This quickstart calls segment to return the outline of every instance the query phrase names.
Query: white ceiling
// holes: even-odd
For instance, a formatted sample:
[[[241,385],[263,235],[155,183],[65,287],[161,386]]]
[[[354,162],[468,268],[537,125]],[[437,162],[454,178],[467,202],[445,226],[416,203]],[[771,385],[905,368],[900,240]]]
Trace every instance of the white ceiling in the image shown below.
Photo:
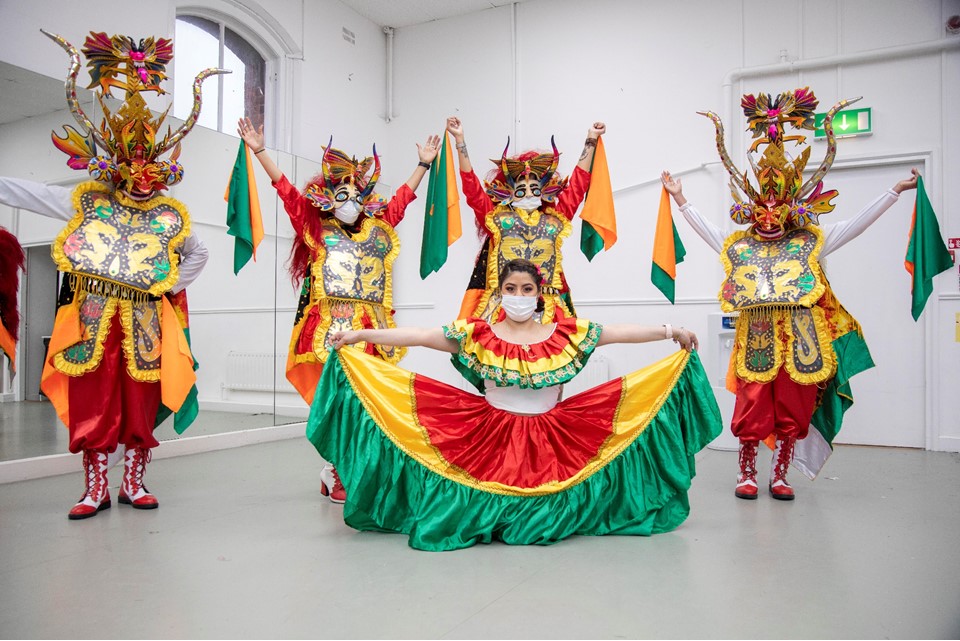
[[[471,13],[495,7],[507,5],[519,0],[341,0],[341,2],[359,14],[381,26],[388,26],[398,28]]]

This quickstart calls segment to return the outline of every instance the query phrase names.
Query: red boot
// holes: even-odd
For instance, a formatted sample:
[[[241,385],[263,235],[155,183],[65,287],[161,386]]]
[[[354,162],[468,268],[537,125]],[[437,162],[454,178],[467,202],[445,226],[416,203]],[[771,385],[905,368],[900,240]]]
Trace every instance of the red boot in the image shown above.
[[[756,461],[758,441],[745,441],[741,440],[739,454],[740,473],[738,475],[735,493],[736,497],[749,500],[755,500],[758,495],[758,488],[756,480]]]
[[[142,482],[145,468],[151,457],[151,450],[147,448],[126,449],[124,460],[124,474],[118,499],[119,503],[131,505],[134,509],[154,509],[158,507],[158,502],[155,496],[150,493]]]
[[[793,455],[796,438],[778,438],[773,456],[769,489],[772,498],[780,500],[795,500],[795,495],[793,489],[786,479],[787,474]]]
[[[85,474],[86,490],[78,503],[68,513],[69,520],[78,520],[93,517],[100,511],[111,508],[111,501],[107,485],[107,453],[84,449],[82,462]]]
[[[335,468],[331,465],[327,464],[322,469],[320,474],[321,484],[321,494],[328,497],[333,503],[343,504],[346,498],[344,487]]]

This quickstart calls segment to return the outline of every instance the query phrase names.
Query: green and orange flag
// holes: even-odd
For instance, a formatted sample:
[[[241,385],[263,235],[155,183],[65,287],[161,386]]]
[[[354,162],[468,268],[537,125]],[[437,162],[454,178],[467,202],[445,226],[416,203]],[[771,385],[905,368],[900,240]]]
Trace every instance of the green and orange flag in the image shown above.
[[[911,310],[914,321],[918,320],[933,289],[932,279],[938,274],[951,268],[954,264],[941,236],[938,220],[925,191],[922,177],[918,177],[916,197],[909,240],[905,258],[905,268],[912,276],[912,306]]]
[[[590,262],[601,249],[609,250],[617,240],[616,218],[608,165],[603,144],[602,136],[598,140],[591,168],[591,178],[590,185],[580,217],[582,221],[581,238],[581,250]]]
[[[264,236],[263,225],[255,179],[249,150],[242,140],[224,198],[227,203],[227,216],[228,234],[235,237],[234,254],[234,272],[236,275],[252,256],[256,261],[256,250]]]
[[[426,208],[420,262],[420,279],[425,279],[430,273],[439,271],[447,259],[448,249],[462,234],[459,200],[452,152],[448,135],[444,132],[444,142],[440,154],[431,164],[426,201]]]
[[[652,282],[673,305],[675,298],[676,265],[682,262],[685,256],[685,249],[680,238],[673,220],[669,193],[663,187],[661,194],[659,209],[654,240],[651,277]]]

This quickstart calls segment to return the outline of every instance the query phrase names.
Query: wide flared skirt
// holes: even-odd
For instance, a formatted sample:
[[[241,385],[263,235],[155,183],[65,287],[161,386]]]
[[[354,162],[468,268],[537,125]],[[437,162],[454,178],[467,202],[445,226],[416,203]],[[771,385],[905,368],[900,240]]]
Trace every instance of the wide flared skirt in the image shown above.
[[[306,435],[325,459],[335,463],[346,490],[345,522],[356,529],[408,533],[411,547],[430,551],[453,550],[496,539],[511,544],[552,544],[574,534],[591,535],[619,534],[646,535],[669,531],[681,524],[689,514],[687,493],[695,473],[694,456],[722,430],[719,410],[698,356],[681,351],[646,368],[564,400],[551,411],[539,416],[520,416],[491,407],[480,397],[352,350],[342,350],[328,360],[312,405]]]

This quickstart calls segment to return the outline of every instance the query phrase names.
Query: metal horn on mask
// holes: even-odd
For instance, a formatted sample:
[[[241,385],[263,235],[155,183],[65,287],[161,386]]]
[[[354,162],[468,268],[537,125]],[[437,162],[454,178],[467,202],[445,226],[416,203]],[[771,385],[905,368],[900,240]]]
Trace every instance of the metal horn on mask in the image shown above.
[[[374,191],[374,189],[379,179],[381,172],[381,165],[379,157],[376,150],[376,146],[374,143],[373,147],[374,171],[369,181],[363,190],[360,195],[361,202],[366,201]]]
[[[725,146],[724,131],[722,123],[719,117],[713,112],[697,112],[698,114],[709,118],[713,121],[716,131],[716,144],[722,163],[730,175],[734,184],[746,195],[754,202],[758,200],[758,195],[746,178],[737,168],[732,161],[729,156]]]
[[[196,124],[200,114],[202,102],[201,84],[210,76],[233,73],[229,70],[214,68],[209,68],[200,72],[195,78],[193,84],[193,106],[190,114],[181,126],[172,134],[168,134],[157,147],[156,155],[161,154],[174,147],[189,133]]]
[[[111,149],[103,135],[82,110],[77,99],[76,86],[77,76],[81,67],[79,53],[74,46],[60,36],[41,29],[42,33],[51,39],[64,49],[70,57],[70,64],[65,83],[65,91],[67,104],[75,119],[88,135],[92,135],[101,148],[107,150]]]
[[[507,154],[510,143],[510,137],[508,136],[506,145],[503,151],[500,163],[501,170],[504,176],[506,182],[512,189],[515,185],[515,182],[510,175],[507,163]]]
[[[332,186],[332,180],[329,169],[328,155],[332,147],[332,134],[329,139],[328,144],[324,150],[324,153],[321,160],[321,169],[324,181],[324,185],[330,189]]]
[[[835,159],[836,153],[836,140],[833,125],[833,119],[837,112],[845,107],[862,99],[862,96],[847,100],[845,98],[833,106],[827,113],[824,120],[823,125],[827,140],[827,150],[824,159],[815,173],[803,184],[798,193],[797,199],[801,200],[815,188],[830,169]]]
[[[555,137],[551,134],[551,144],[553,151],[553,159],[549,168],[540,179],[540,183],[541,189],[548,184],[555,173],[558,165],[560,152],[559,152],[555,143]]]

